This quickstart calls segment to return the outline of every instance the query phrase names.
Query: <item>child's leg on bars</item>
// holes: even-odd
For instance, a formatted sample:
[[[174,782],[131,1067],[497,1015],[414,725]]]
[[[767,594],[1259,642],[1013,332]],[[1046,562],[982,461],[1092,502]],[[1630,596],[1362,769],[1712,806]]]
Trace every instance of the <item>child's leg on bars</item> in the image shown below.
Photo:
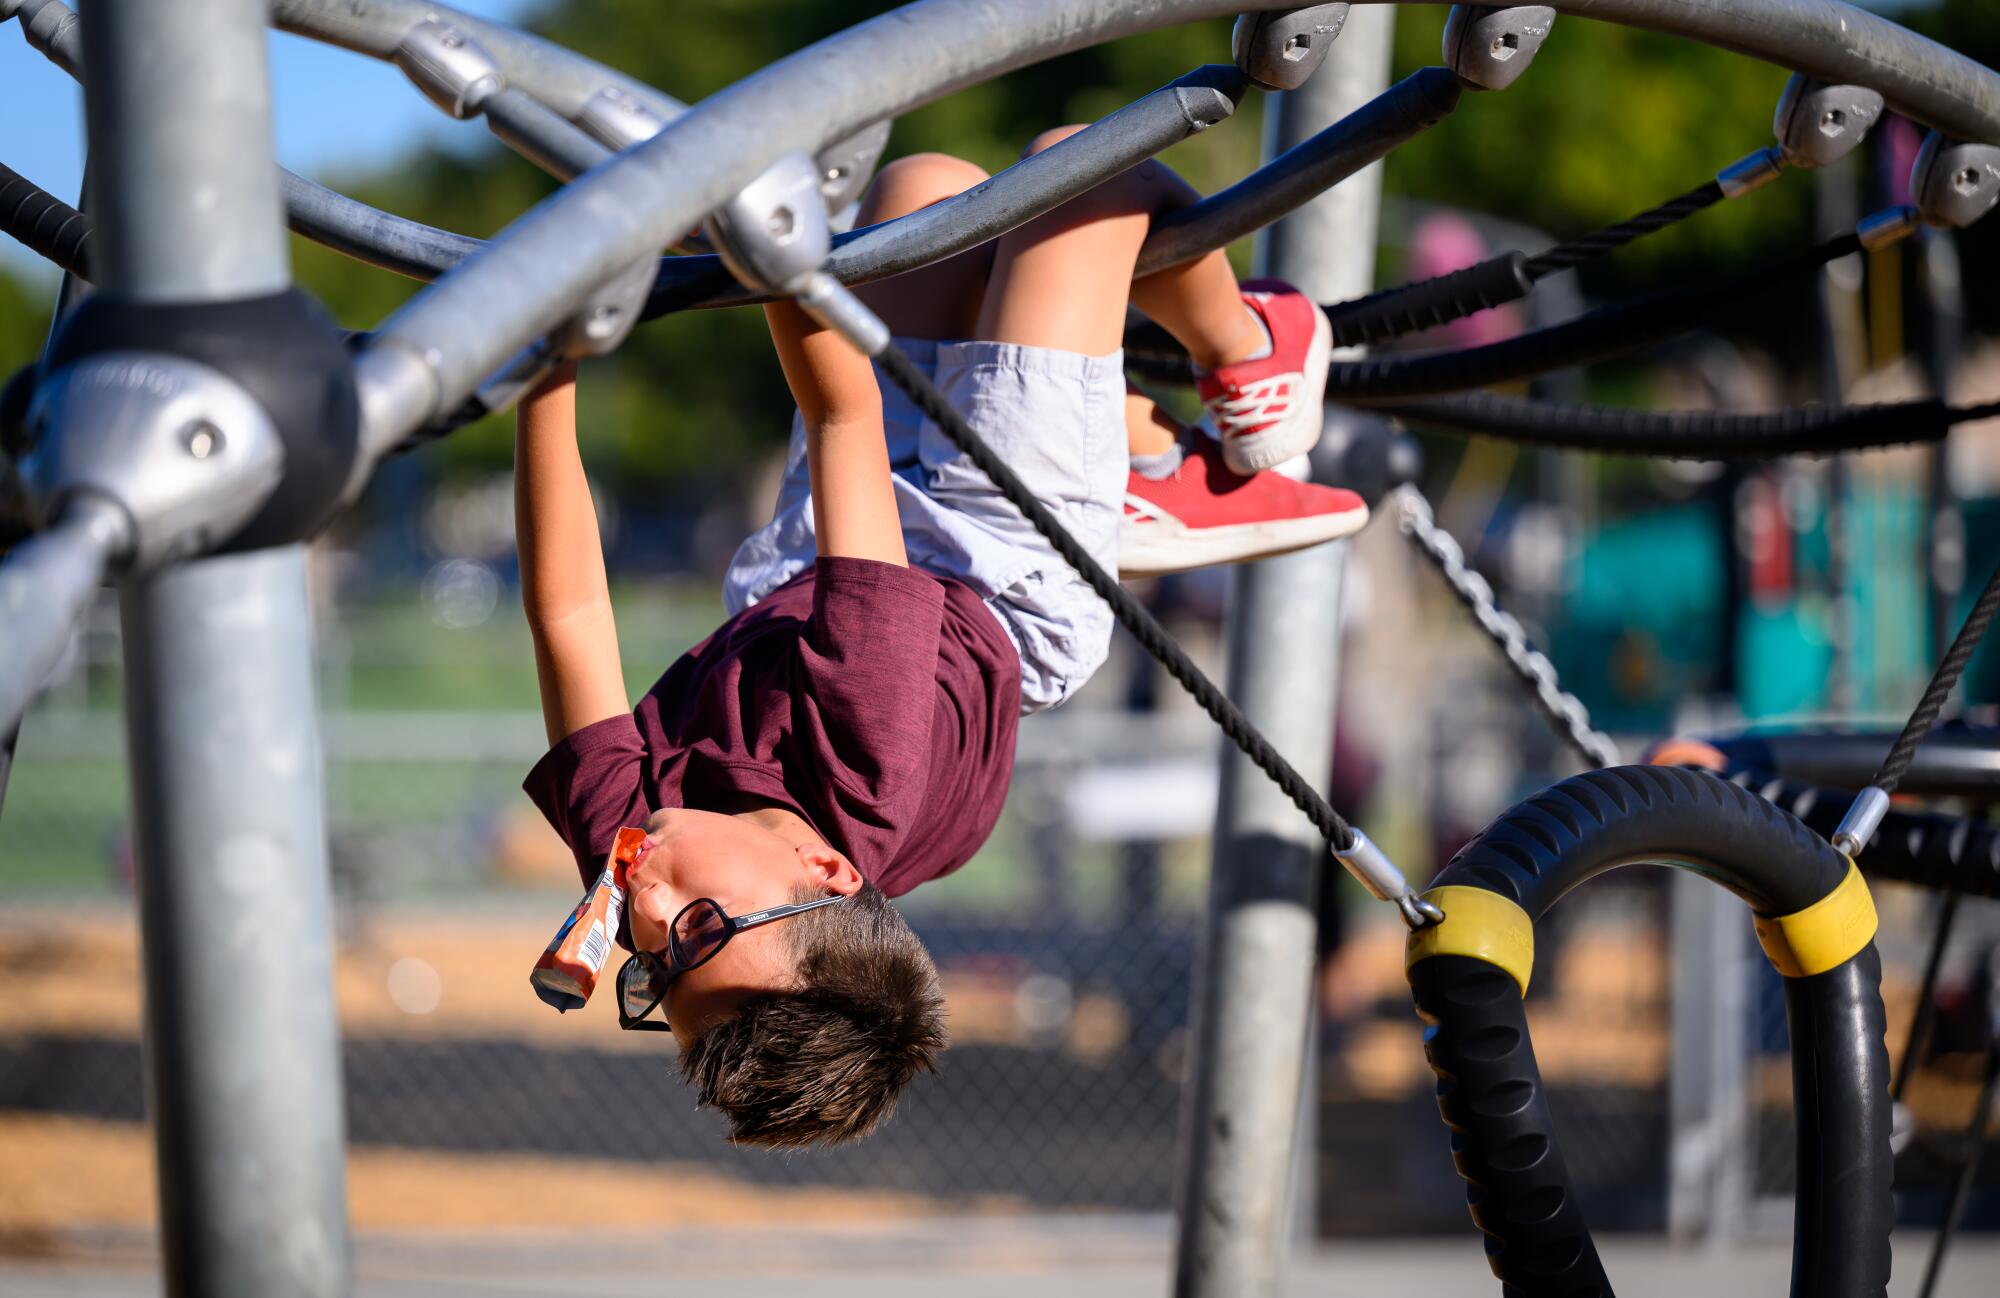
[[[880,316],[895,335],[940,340],[972,337],[995,249],[991,242],[931,265],[855,289],[858,296]],[[881,168],[860,203],[857,227],[902,217],[950,197],[987,179],[989,174],[971,162],[941,153],[921,153],[898,158]]]
[[[1199,195],[1168,167],[1148,160],[1000,238],[975,336],[1103,356],[1121,347],[1128,301],[1138,306],[1185,345],[1198,366],[1212,368],[1251,356],[1268,345],[1261,323],[1243,304],[1233,272],[1220,251],[1134,282],[1130,276],[1154,216],[1192,203]],[[1025,152],[1031,156],[1084,128],[1070,125],[1042,133]]]

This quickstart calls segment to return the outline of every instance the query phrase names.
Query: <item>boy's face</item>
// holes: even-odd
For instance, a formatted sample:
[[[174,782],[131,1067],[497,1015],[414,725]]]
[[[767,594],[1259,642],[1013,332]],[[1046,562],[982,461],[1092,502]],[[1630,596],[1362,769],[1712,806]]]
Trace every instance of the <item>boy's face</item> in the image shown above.
[[[710,897],[732,916],[790,902],[801,888],[850,895],[862,885],[860,873],[842,854],[818,841],[800,843],[744,818],[688,809],[662,809],[648,818],[646,849],[628,870],[632,939],[636,950],[665,951],[673,918],[691,901]],[[795,956],[780,922],[736,934],[714,958],[674,979],[663,1008],[677,1038],[684,1048],[707,1026],[732,1016],[748,999],[796,987]]]

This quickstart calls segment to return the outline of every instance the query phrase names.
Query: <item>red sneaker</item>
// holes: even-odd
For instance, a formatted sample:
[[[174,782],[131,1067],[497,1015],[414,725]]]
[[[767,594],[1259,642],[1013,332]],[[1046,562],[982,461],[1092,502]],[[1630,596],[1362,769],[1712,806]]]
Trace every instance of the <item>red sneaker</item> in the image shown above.
[[[1366,523],[1370,513],[1360,497],[1347,490],[1300,483],[1270,470],[1246,476],[1233,473],[1222,463],[1223,451],[1210,437],[1194,436],[1181,465],[1165,479],[1149,479],[1134,471],[1129,475],[1120,534],[1120,572],[1129,577],[1151,576],[1255,559],[1293,551],[1353,534]]]
[[[1258,280],[1242,285],[1242,301],[1263,320],[1273,343],[1271,353],[1262,359],[1239,362],[1197,374],[1197,387],[1229,469],[1247,476],[1309,452],[1319,439],[1331,343],[1331,328],[1323,311],[1298,290],[1278,280]]]

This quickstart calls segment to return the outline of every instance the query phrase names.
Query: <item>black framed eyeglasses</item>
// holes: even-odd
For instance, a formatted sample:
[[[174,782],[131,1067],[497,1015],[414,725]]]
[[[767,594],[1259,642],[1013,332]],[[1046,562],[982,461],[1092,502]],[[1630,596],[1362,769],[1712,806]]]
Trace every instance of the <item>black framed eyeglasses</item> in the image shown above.
[[[656,1018],[648,1018],[663,1002],[672,980],[714,958],[735,934],[845,900],[848,894],[836,894],[813,901],[776,906],[730,917],[716,901],[702,897],[685,905],[670,924],[668,946],[663,952],[635,952],[621,968],[616,981],[620,1027],[626,1030],[669,1031],[664,1011]],[[630,896],[628,892],[625,917],[626,933],[630,933]]]

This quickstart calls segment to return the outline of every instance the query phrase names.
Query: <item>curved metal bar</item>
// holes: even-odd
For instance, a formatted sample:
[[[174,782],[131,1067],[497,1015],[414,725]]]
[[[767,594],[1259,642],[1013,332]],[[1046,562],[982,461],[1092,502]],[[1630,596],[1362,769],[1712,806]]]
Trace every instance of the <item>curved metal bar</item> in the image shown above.
[[[558,179],[567,181],[607,159],[613,152],[585,133],[582,129],[519,87],[509,85],[486,98],[479,107],[493,135],[518,154]]]
[[[304,237],[355,259],[398,274],[425,281],[436,280],[483,248],[484,242],[387,213],[287,171],[281,176],[290,227]]]
[[[974,187],[907,216],[837,236],[827,271],[846,284],[860,284],[900,274],[994,239],[1072,197],[1230,116],[1249,87],[1248,77],[1230,65],[1207,65],[1191,72]],[[767,300],[740,287],[714,255],[666,258],[645,315],[649,318],[680,309],[718,307]]]
[[[1143,276],[1222,247],[1265,226],[1381,158],[1451,114],[1462,94],[1461,83],[1449,69],[1434,67],[1419,70],[1345,118],[1275,158],[1243,180],[1192,205],[1156,220],[1139,256],[1135,274]]]
[[[789,56],[708,98],[650,139],[572,183],[509,226],[501,238],[391,316],[358,360],[372,448],[380,451],[459,402],[520,346],[557,325],[587,293],[682,234],[786,151],[813,151],[858,129],[999,73],[1098,42],[1173,23],[1235,12],[1243,0],[1027,0],[999,7],[981,0],[924,0],[866,22]]]
[[[1545,0],[1559,12],[1693,39],[1831,82],[1861,85],[1882,93],[1891,109],[1959,138],[2000,144],[2000,76],[1977,62],[1871,12],[1837,0]],[[1402,0],[1409,3],[1444,4],[1451,0]],[[1397,0],[1357,0],[1362,3],[1391,3]]]
[[[388,61],[411,28],[428,19],[443,19],[466,30],[497,61],[509,82],[566,117],[574,118],[588,100],[608,85],[632,95],[669,120],[687,111],[684,103],[626,75],[556,44],[506,25],[490,22],[428,0],[272,0],[271,23],[278,28]]]

